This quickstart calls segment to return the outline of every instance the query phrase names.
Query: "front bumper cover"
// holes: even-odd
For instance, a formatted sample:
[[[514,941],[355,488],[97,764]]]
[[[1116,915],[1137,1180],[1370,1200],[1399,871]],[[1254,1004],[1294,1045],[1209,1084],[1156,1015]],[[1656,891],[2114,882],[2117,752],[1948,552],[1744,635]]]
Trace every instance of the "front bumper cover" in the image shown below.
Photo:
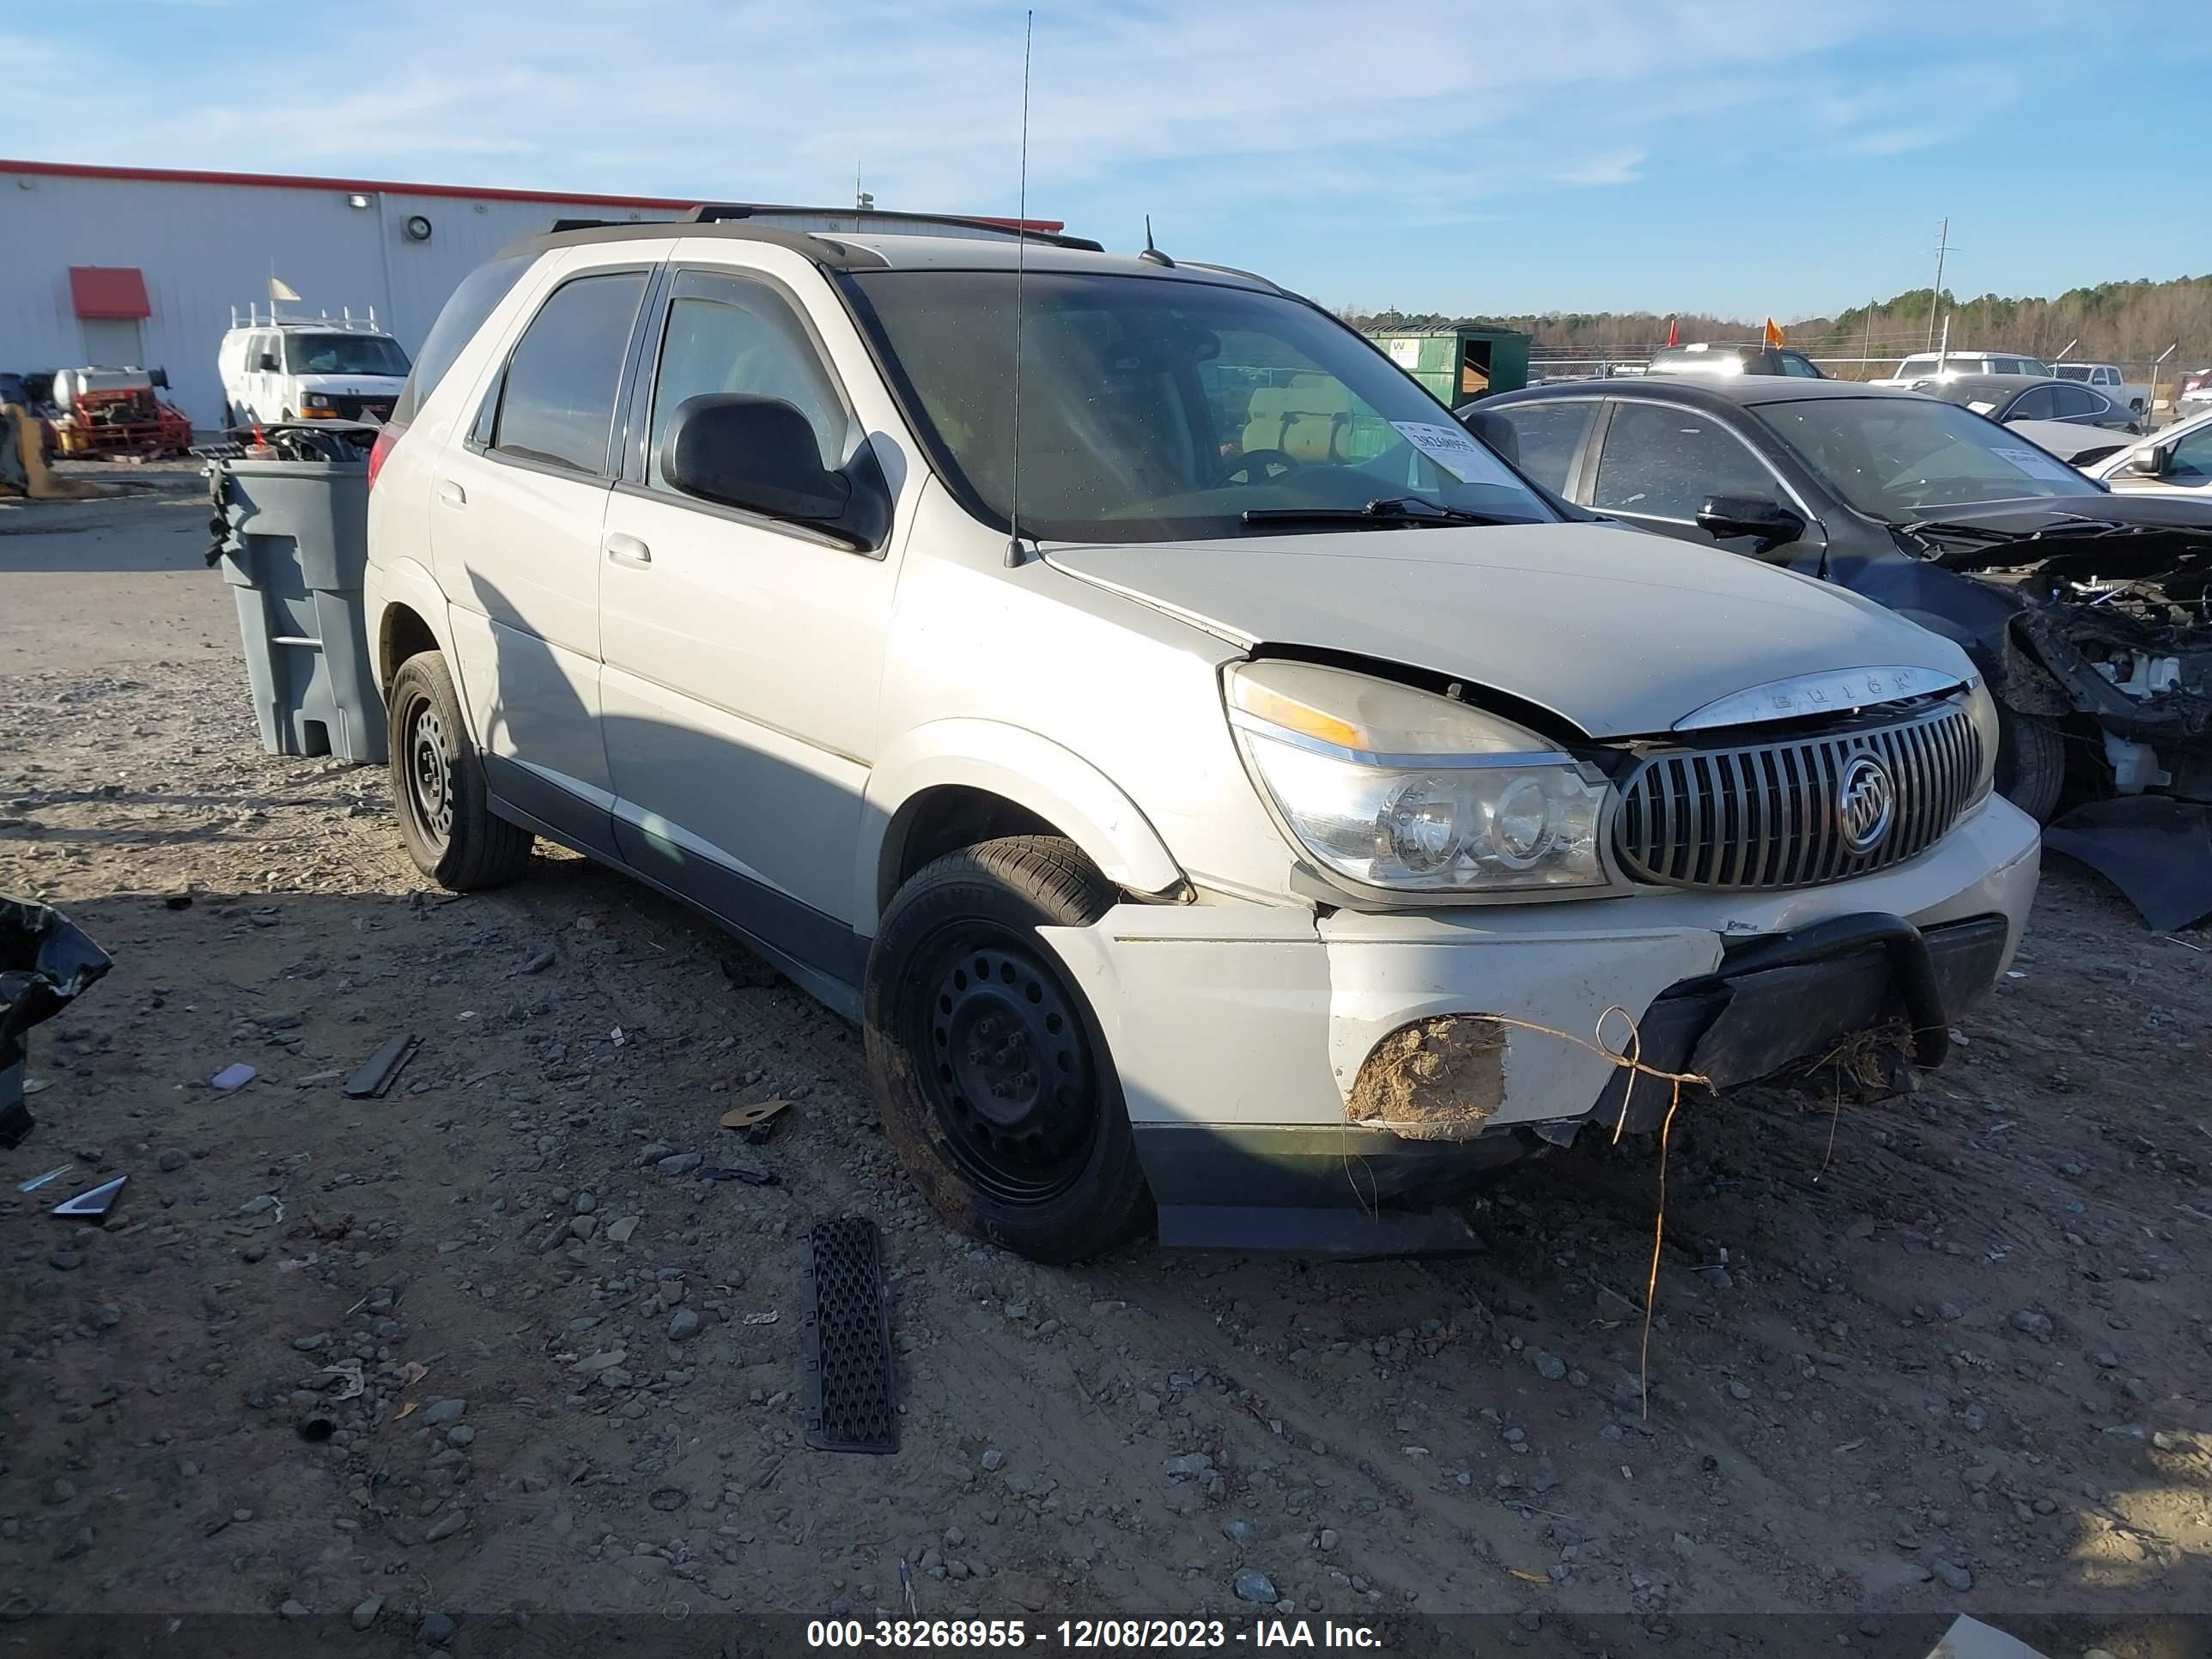
[[[1613,1066],[1606,1087],[1584,1113],[1534,1126],[1509,1124],[1459,1140],[1418,1139],[1357,1124],[1326,1127],[1136,1124],[1136,1143],[1159,1210],[1162,1243],[1200,1248],[1291,1249],[1331,1254],[1405,1254],[1447,1249],[1467,1243],[1465,1227],[1447,1213],[1422,1212],[1458,1195],[1547,1141],[1563,1143],[1588,1123],[1647,1133],[1659,1127],[1674,1094],[1667,1082]],[[2010,925],[1999,915],[1947,923],[1923,931],[1896,916],[1859,915],[1832,919],[1797,935],[1771,936],[1736,951],[1719,971],[1673,986],[1653,1002],[1639,1024],[1641,1063],[1655,1071],[1704,1075],[1718,1089],[1745,1084],[1821,1057],[1853,1036],[1899,1022],[1923,1037],[1918,1057],[1933,1065],[1948,1046],[1949,1021],[1984,995],[2007,956]]]

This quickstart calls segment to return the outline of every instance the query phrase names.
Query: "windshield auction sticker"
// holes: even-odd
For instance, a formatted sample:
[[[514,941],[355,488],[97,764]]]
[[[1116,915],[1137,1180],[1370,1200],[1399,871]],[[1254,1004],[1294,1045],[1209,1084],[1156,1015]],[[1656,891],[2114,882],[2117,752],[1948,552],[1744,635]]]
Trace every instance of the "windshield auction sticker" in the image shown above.
[[[1399,434],[1452,477],[1463,482],[1516,487],[1517,482],[1498,459],[1464,432],[1447,425],[1397,421],[1390,423]]]
[[[2073,473],[2061,462],[2037,450],[2022,447],[1992,446],[1991,452],[2026,475],[2045,481],[2063,482],[2080,475]]]

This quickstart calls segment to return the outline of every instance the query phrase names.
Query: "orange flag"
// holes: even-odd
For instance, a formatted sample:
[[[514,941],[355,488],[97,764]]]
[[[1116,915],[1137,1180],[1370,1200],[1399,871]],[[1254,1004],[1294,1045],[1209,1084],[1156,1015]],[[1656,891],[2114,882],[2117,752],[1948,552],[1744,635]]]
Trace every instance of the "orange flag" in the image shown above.
[[[1666,343],[1670,348],[1679,345],[1679,331],[1677,319],[1670,319],[1669,322]]]
[[[1786,344],[1786,337],[1782,329],[1770,315],[1765,321],[1764,334],[1764,343],[1767,347],[1779,349]]]

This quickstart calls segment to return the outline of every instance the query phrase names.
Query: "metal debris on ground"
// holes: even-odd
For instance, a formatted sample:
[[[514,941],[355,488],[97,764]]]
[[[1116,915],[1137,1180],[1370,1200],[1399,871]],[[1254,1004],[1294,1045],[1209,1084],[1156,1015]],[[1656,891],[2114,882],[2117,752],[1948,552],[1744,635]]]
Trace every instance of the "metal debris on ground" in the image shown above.
[[[400,1033],[386,1041],[345,1082],[342,1091],[350,1098],[381,1098],[419,1046],[419,1039],[412,1033]]]
[[[25,1033],[52,1018],[110,969],[110,958],[71,922],[47,905],[0,895],[0,1148],[13,1149],[27,1136],[36,1121],[24,1101],[34,1090],[28,1085]]]
[[[21,1193],[29,1193],[65,1174],[75,1167],[74,1164],[66,1163],[30,1178],[18,1184],[17,1190]]]
[[[805,1255],[801,1277],[803,1370],[805,1375],[808,1443],[815,1449],[881,1454],[896,1452],[899,1443],[888,1303],[883,1282],[878,1229],[867,1217],[847,1217],[817,1224],[805,1237]]]
[[[763,1171],[735,1167],[702,1166],[695,1171],[699,1179],[720,1182],[738,1181],[749,1185],[763,1187],[779,1186],[782,1184],[781,1176],[772,1171]]]
[[[129,1178],[127,1175],[116,1178],[64,1201],[54,1207],[52,1213],[58,1217],[81,1218],[97,1218],[105,1216],[112,1206]]]
[[[227,1093],[234,1092],[247,1085],[258,1075],[256,1067],[242,1063],[234,1063],[215,1074],[210,1080],[211,1086],[218,1091]]]

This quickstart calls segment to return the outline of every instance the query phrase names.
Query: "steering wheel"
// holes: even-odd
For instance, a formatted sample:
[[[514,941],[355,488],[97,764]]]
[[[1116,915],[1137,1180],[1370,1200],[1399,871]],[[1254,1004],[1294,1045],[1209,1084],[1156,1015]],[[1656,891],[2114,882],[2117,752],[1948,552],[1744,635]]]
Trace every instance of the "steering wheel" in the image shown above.
[[[1298,470],[1303,464],[1279,448],[1260,448],[1243,452],[1224,458],[1214,481],[1216,486],[1224,485],[1242,476],[1248,486],[1270,482],[1270,468],[1285,471]]]

